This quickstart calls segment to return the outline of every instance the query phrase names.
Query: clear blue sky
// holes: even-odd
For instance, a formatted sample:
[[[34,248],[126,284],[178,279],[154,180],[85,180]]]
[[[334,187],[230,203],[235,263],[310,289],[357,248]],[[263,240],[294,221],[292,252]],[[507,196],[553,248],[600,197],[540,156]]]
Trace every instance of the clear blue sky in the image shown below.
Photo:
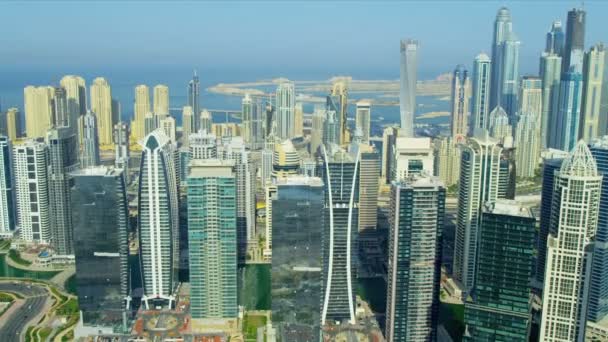
[[[451,70],[459,62],[470,66],[475,55],[481,51],[489,52],[494,17],[499,7],[505,4],[511,9],[514,29],[522,42],[521,59],[522,72],[536,71],[539,54],[544,45],[544,36],[554,18],[565,22],[566,12],[572,7],[581,5],[579,1],[531,1],[486,1],[320,2],[243,1],[239,2],[189,2],[133,1],[125,3],[116,1],[84,3],[74,1],[52,2],[0,3],[0,69],[29,67],[60,68],[68,66],[93,67],[123,67],[138,64],[146,66],[188,66],[248,69],[255,68],[318,70],[377,70],[397,73],[399,38],[416,37],[421,43],[419,71]],[[587,17],[586,45],[608,40],[608,1],[586,1]]]

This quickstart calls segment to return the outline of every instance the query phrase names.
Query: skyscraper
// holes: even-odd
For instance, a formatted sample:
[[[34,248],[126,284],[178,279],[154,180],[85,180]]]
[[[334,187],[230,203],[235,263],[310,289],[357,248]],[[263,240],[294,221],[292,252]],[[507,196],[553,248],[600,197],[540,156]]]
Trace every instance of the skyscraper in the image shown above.
[[[193,133],[195,133],[194,126],[193,127],[194,121],[194,115],[192,107],[188,106],[184,106],[182,110],[182,140],[184,145],[188,145],[189,141],[189,136]]]
[[[541,57],[540,66],[540,72],[542,87],[542,96],[541,134],[541,146],[543,149],[551,146],[555,146],[556,137],[553,133],[554,124],[557,120],[557,113],[561,75],[561,66],[562,58],[555,54],[551,54],[543,53]]]
[[[414,137],[414,117],[416,106],[417,65],[418,53],[418,41],[410,39],[400,41],[400,95],[399,99],[400,105],[400,109],[401,129],[399,134],[408,137]]]
[[[46,142],[49,149],[48,179],[51,225],[51,244],[59,255],[68,255],[73,254],[73,228],[71,219],[70,194],[71,172],[75,171],[79,167],[78,156],[78,144],[76,134],[67,127],[53,129],[48,132]]]
[[[275,184],[269,188],[268,209],[271,229],[266,237],[271,240],[272,254],[271,286],[273,325],[277,323],[279,341],[319,341],[319,335],[321,291],[321,279],[322,261],[321,256],[323,216],[318,214],[323,211],[323,184],[320,178],[312,177],[296,176],[277,180]]]
[[[169,115],[169,90],[168,86],[161,84],[154,86],[153,93],[154,93],[153,102],[153,108],[154,114],[160,118],[163,118]]]
[[[129,168],[130,156],[130,128],[128,122],[118,122],[114,127],[115,158],[115,168],[123,170],[123,177],[127,186],[130,182]]]
[[[471,85],[467,69],[462,65],[458,65],[453,73],[451,95],[451,114],[452,118],[451,125],[452,137],[459,142],[464,140],[469,131],[469,116],[470,114],[469,103],[471,95]]]
[[[0,135],[0,236],[11,238],[12,237],[12,233],[16,228],[17,221],[15,215],[15,190],[13,172],[13,159],[11,155],[12,149],[12,145],[10,139],[4,135]]]
[[[362,143],[369,144],[370,131],[371,119],[371,106],[370,102],[366,101],[358,101],[356,104],[356,116],[355,121],[356,127],[360,129],[363,135],[362,138]]]
[[[566,72],[562,77],[560,85],[559,100],[557,108],[557,117],[553,124],[554,128],[551,133],[555,138],[554,144],[549,146],[550,147],[568,151],[574,147],[579,137],[580,114],[582,95],[582,90],[583,86],[581,73],[575,72]]]
[[[435,341],[437,337],[437,328],[439,309],[439,292],[441,273],[442,236],[445,208],[445,186],[436,178],[425,176],[413,177],[405,182],[394,182],[391,188],[391,203],[389,220],[390,230],[388,245],[388,278],[385,338],[390,342],[405,341]]]
[[[134,117],[131,125],[133,137],[134,137],[135,141],[138,141],[146,136],[145,130],[146,128],[145,119],[146,115],[150,112],[150,108],[149,89],[146,85],[139,85],[135,87],[134,113]]]
[[[585,335],[586,316],[588,305],[588,291],[591,278],[593,246],[597,230],[602,178],[598,173],[596,163],[584,141],[579,141],[569,156],[563,162],[559,172],[555,173],[555,189],[551,217],[551,226],[555,227],[556,232],[549,235],[547,243],[547,251],[540,336],[540,341],[584,341]]]
[[[194,70],[194,74],[192,79],[188,85],[188,106],[192,107],[193,113],[194,113],[194,117],[193,132],[197,132],[200,129],[202,129],[199,115],[201,115],[200,100],[200,84],[198,75],[196,70]],[[210,126],[209,129],[210,132]]]
[[[516,169],[517,177],[522,178],[531,178],[535,176],[535,172],[539,165],[540,151],[540,137],[538,128],[538,122],[537,117],[533,114],[523,114],[519,116],[519,121],[517,124],[515,140],[516,147],[515,151],[516,163],[517,167]]]
[[[109,327],[122,324],[120,331],[127,332],[126,314],[130,304],[130,273],[128,259],[129,254],[128,247],[129,217],[125,183],[120,170],[103,167],[81,169],[72,173],[73,183],[71,187],[71,215],[74,228],[74,250],[76,265],[76,290],[84,326]]]
[[[562,21],[557,20],[552,23],[551,30],[547,33],[546,38],[546,42],[545,53],[552,53],[561,56],[563,52],[564,46],[565,41],[564,40],[565,36],[562,27]]]
[[[190,136],[189,152],[190,160],[197,159],[214,159],[218,158],[218,154],[217,141],[216,136],[210,132],[204,131],[200,131],[197,133],[195,133]]]
[[[304,114],[303,109],[303,103],[301,102],[297,102],[295,103],[294,112],[294,136],[298,137],[302,137],[303,135],[303,123],[304,119],[303,118]]]
[[[88,111],[83,117],[84,126],[83,133],[83,145],[80,160],[80,164],[81,168],[86,168],[100,165],[99,145],[98,141],[97,116],[92,111]]]
[[[517,100],[519,81],[519,52],[520,42],[514,32],[509,32],[500,46],[500,54],[501,62],[498,66],[494,64],[492,65],[500,68],[500,104],[505,110],[508,115],[510,124],[515,125],[517,121],[515,116],[518,108],[518,98]]]
[[[475,58],[473,68],[471,117],[472,117],[470,130],[471,134],[477,128],[481,128],[488,129],[488,117],[491,109],[489,106],[490,98],[490,78],[492,66],[490,59],[485,53],[481,53]]]
[[[327,146],[333,144],[339,144],[339,123],[337,115],[339,114],[334,110],[327,110],[326,108],[325,115],[325,119],[323,127],[323,144]]]
[[[177,182],[174,161],[174,146],[161,129],[154,131],[143,139],[138,202],[139,212],[138,218],[140,249],[140,259],[144,292],[142,300],[148,308],[155,305],[161,300],[165,302],[171,307],[174,300],[174,291],[177,284],[177,273],[179,261],[179,236]]]
[[[452,137],[442,137],[436,139],[434,142],[434,170],[433,174],[437,176],[448,187],[457,183],[460,175],[460,150]]]
[[[109,84],[104,78],[98,77],[93,82],[90,87],[91,105],[91,110],[97,118],[97,132],[99,140],[99,144],[103,146],[111,146],[113,142],[112,139],[113,127],[116,122],[113,122],[111,89]]]
[[[161,118],[158,123],[159,128],[161,128],[164,132],[167,137],[169,137],[171,142],[176,144],[177,143],[176,136],[176,124],[175,119],[171,116],[168,115]]]
[[[21,136],[21,114],[17,108],[13,107],[7,110],[5,120],[6,134],[10,141],[14,141]]]
[[[333,144],[328,152],[326,147],[322,148],[323,154],[322,177],[325,188],[324,195],[322,246],[322,292],[321,325],[345,321],[353,325],[356,321],[355,313],[356,305],[355,301],[356,279],[356,262],[359,195],[359,155],[352,156]]]
[[[477,251],[481,211],[484,204],[488,202],[493,203],[498,198],[500,169],[500,162],[502,147],[498,145],[498,141],[489,137],[486,130],[473,137],[469,138],[466,144],[462,146],[458,203],[458,211],[455,238],[453,274],[455,278],[463,284],[468,293],[474,286],[477,263]]]
[[[47,244],[51,243],[51,223],[48,185],[48,150],[46,144],[39,141],[29,140],[22,144],[14,146],[13,150],[17,216],[20,233],[20,238],[28,242]]]
[[[277,111],[276,116],[277,136],[281,139],[290,139],[294,137],[295,121],[294,113],[295,107],[295,96],[294,83],[285,81],[279,84],[276,90],[276,102],[275,106]]]
[[[395,181],[404,180],[415,174],[419,174],[425,172],[432,174],[434,167],[433,149],[430,138],[424,137],[417,138],[397,136],[393,148],[393,160],[391,163],[391,180]]]
[[[248,94],[244,94],[246,95],[242,98],[241,107],[242,119],[241,121],[244,141],[249,144],[251,140],[251,120],[253,108],[253,104],[251,96]]]
[[[53,106],[54,88],[47,86],[36,87],[32,86],[28,86],[24,88],[24,105],[26,130],[26,134],[28,138],[32,139],[45,137],[48,129],[52,127]]]
[[[199,125],[197,129],[198,130],[206,130],[207,132],[211,132],[212,130],[212,117],[211,113],[207,110],[202,110],[198,116],[197,116],[195,112],[195,117],[198,117],[199,121]]]
[[[588,142],[600,136],[603,130],[600,126],[600,117],[601,113],[600,109],[603,83],[606,54],[604,45],[600,43],[595,45],[585,54],[583,70],[583,85],[581,109],[581,117],[579,137]]]
[[[494,25],[491,62],[492,67],[490,81],[491,81],[490,90],[489,108],[492,109],[501,104],[503,63],[504,58],[503,56],[504,50],[501,45],[505,41],[512,30],[512,26],[511,15],[509,9],[505,7],[501,7],[497,13]]]
[[[333,83],[332,86],[331,91],[327,98],[326,105],[326,110],[335,112],[335,120],[337,127],[336,131],[337,133],[337,144],[344,146],[350,141],[349,133],[347,127],[348,94],[348,85],[349,79],[341,78]]]
[[[236,187],[233,161],[227,160],[210,159],[202,160],[191,160],[188,181],[188,235],[191,292],[190,299],[191,313],[195,325],[204,325],[205,320],[230,319],[236,319],[238,315],[237,296],[237,258]]]
[[[51,125],[54,127],[69,127],[70,112],[69,112],[67,96],[65,89],[61,87],[54,87],[53,90],[52,108],[52,112]]]
[[[359,186],[360,190],[359,201],[359,224],[358,228],[360,232],[367,229],[376,229],[377,225],[378,207],[378,190],[379,192],[378,180],[380,173],[379,153],[372,146],[361,143],[359,147],[360,155],[360,182]]]
[[[497,107],[490,113],[489,132],[491,137],[497,139],[502,145],[505,142],[505,138],[512,137],[512,127],[509,123],[509,119],[507,114],[502,107]]]
[[[590,143],[590,151],[595,160],[599,174],[603,174],[601,194],[599,209],[597,230],[595,234],[595,241],[593,251],[593,258],[591,276],[591,281],[589,291],[589,305],[587,315],[587,319],[592,322],[598,323],[608,315],[608,210],[608,136],[605,136]]]
[[[521,79],[521,85],[519,91],[519,103],[518,110],[520,115],[526,114],[531,115],[538,119],[540,125],[540,118],[542,114],[542,82],[540,78],[536,76],[523,76]]]
[[[69,115],[69,125],[76,133],[77,131],[78,118],[86,113],[87,105],[86,86],[85,81],[82,77],[74,75],[65,75],[60,82],[61,87],[65,89],[66,93],[67,103]]]
[[[520,203],[510,200],[498,200],[496,203],[485,205],[482,212],[479,241],[477,280],[470,300],[465,303],[465,341],[528,341],[532,321],[529,280],[532,274],[534,250],[532,246],[535,236],[535,219],[529,208],[522,207]]]
[[[386,127],[383,132],[382,143],[383,144],[382,155],[381,176],[385,184],[390,184],[391,180],[394,161],[394,151],[398,129],[397,127]]]
[[[562,73],[567,73],[573,65],[576,71],[580,72],[582,67],[582,54],[585,48],[585,31],[586,13],[584,10],[575,8],[568,12],[566,30],[565,44],[563,54]]]
[[[320,106],[315,106],[315,108],[312,117],[312,123],[310,143],[310,152],[313,156],[317,153],[319,148],[323,142],[323,131],[325,118],[325,114],[326,110]]]

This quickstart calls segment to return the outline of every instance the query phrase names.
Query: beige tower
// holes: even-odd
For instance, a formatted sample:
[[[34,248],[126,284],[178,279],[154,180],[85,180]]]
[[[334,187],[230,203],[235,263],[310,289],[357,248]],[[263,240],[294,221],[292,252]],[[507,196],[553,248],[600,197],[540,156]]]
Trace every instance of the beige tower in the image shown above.
[[[190,134],[195,133],[194,128],[194,117],[193,108],[190,106],[184,106],[182,112],[182,138],[183,142],[187,147]]]
[[[338,115],[339,120],[338,120],[340,127],[339,126],[340,136],[340,145],[347,145],[350,141],[350,137],[349,133],[347,129],[347,118],[348,96],[348,86],[350,79],[348,78],[340,78],[332,84],[332,88],[330,93],[331,105],[335,111]]]
[[[60,86],[65,89],[69,116],[69,125],[75,132],[77,129],[77,124],[79,116],[86,114],[87,105],[86,90],[86,84],[84,78],[74,75],[65,75],[60,82]]]
[[[8,109],[6,115],[6,134],[10,140],[14,142],[19,136],[20,128],[20,113],[18,109],[13,107]]]
[[[459,65],[454,72],[452,82],[451,105],[452,125],[451,123],[452,136],[455,143],[464,141],[469,130],[468,123],[469,123],[471,90],[471,83],[466,69],[461,65]]]
[[[584,80],[581,110],[581,115],[580,132],[579,136],[583,139],[588,142],[601,135],[603,128],[600,122],[601,118],[600,111],[601,102],[606,99],[601,99],[603,78],[605,65],[605,48],[603,44],[597,44],[590,49],[585,55],[583,77]]]
[[[302,136],[303,134],[303,103],[301,102],[296,102],[294,112],[294,136]]]
[[[154,87],[153,110],[156,116],[160,118],[165,117],[169,115],[169,88],[165,85],[159,84]]]
[[[135,141],[142,140],[145,136],[145,120],[146,114],[150,112],[150,105],[149,90],[148,86],[144,85],[137,85],[135,89],[134,114],[132,134]]]
[[[97,122],[97,126],[98,138],[100,146],[112,146],[112,141],[114,123],[112,119],[112,105],[111,88],[107,81],[103,77],[99,77],[94,79],[94,80],[90,87],[91,107],[91,111],[96,114]]]
[[[24,88],[24,101],[26,128],[26,133],[27,137],[33,139],[46,137],[47,130],[51,128],[52,124],[54,88],[49,86],[33,87],[35,86],[28,86]]]

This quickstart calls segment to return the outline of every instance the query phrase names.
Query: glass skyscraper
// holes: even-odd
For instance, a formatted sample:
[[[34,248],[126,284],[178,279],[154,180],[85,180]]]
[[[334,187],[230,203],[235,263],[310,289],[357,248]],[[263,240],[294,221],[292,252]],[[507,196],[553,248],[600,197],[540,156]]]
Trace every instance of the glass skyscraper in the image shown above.
[[[531,323],[530,289],[529,282],[533,269],[533,245],[536,221],[530,210],[511,200],[499,200],[495,203],[486,205],[483,209],[480,228],[478,266],[475,286],[472,295],[473,300],[465,302],[465,341],[511,341],[528,342]]]
[[[234,162],[229,160],[207,159],[207,160],[191,160],[188,181],[188,236],[191,292],[190,297],[191,312],[193,321],[212,319],[233,319],[238,316],[237,297],[237,257],[236,186],[234,170]]]
[[[103,167],[80,169],[72,173],[73,181],[71,188],[71,216],[74,228],[74,251],[76,263],[76,277],[78,300],[84,325],[112,327],[118,332],[124,332],[128,329],[126,320],[130,302],[130,285],[128,259],[128,204],[122,170]]]
[[[193,124],[194,132],[197,132],[201,127],[200,117],[201,113],[200,108],[200,85],[199,78],[195,69],[192,80],[188,83],[188,106],[192,107],[193,115]]]
[[[0,138],[0,236],[8,237],[12,237],[12,233],[15,229],[16,222],[15,211],[15,195],[13,181],[12,159],[11,156],[12,149],[11,142],[7,136],[2,135]]]
[[[276,180],[275,189],[271,194],[271,211],[266,214],[271,215],[272,227],[272,274],[271,279],[272,319],[278,330],[277,340],[282,342],[305,341],[315,342],[319,340],[321,291],[321,244],[323,225],[323,216],[318,214],[323,211],[323,183],[319,177],[294,176]]]
[[[548,146],[566,151],[571,151],[577,143],[579,136],[579,128],[581,113],[581,107],[583,82],[581,73],[572,71],[563,74],[560,86],[559,98],[559,102],[556,109],[558,114],[556,120],[553,120],[554,128],[551,133],[556,138],[553,146]]]
[[[486,54],[482,53],[477,56],[474,61],[472,81],[472,94],[470,133],[472,134],[476,128],[480,128],[489,129],[489,113],[493,108],[489,108],[490,88],[490,80],[491,68],[492,68],[490,59]]]
[[[437,337],[437,324],[439,308],[439,292],[441,272],[442,236],[445,212],[445,187],[437,178],[415,176],[402,183],[393,183],[391,191],[390,222],[387,301],[386,316],[386,340],[392,342],[425,341],[435,341]]]

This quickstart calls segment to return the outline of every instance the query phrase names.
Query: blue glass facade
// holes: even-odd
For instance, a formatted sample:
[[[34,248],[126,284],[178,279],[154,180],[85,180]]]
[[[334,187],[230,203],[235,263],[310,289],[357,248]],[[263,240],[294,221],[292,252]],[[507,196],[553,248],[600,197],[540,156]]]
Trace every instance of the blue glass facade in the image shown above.
[[[545,268],[546,264],[547,242],[548,236],[550,233],[554,233],[550,226],[551,216],[552,200],[554,189],[554,173],[560,169],[563,159],[547,159],[543,162],[540,218],[540,232],[537,240],[538,244],[537,247],[536,280],[541,283],[544,281]]]

